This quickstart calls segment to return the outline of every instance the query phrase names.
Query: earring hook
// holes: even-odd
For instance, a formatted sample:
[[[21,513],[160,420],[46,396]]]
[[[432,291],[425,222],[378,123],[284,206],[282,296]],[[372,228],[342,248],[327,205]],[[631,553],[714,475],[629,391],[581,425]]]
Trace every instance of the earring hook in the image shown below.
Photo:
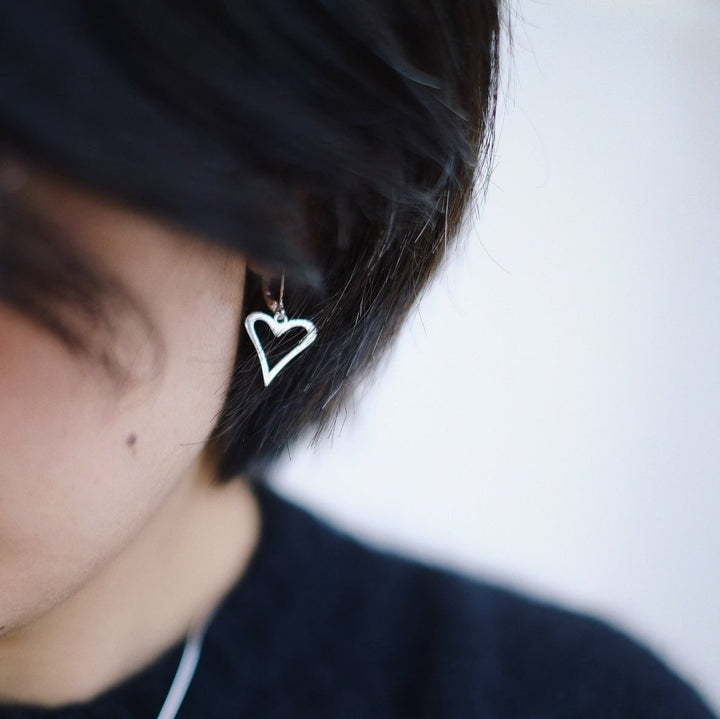
[[[285,311],[283,299],[284,295],[285,273],[283,270],[280,282],[279,297],[277,300],[274,298],[267,279],[263,275],[262,282],[262,288],[265,301],[268,308],[273,315],[275,320],[281,322],[287,320],[287,316]]]

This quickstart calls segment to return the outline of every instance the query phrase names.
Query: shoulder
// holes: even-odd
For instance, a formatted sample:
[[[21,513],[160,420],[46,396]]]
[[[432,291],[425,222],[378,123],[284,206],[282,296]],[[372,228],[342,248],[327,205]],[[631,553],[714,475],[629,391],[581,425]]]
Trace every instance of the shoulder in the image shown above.
[[[492,716],[573,718],[616,717],[651,718],[708,717],[712,715],[695,691],[676,675],[648,649],[603,621],[499,587],[431,568],[419,567],[420,583],[432,588],[423,592],[423,604],[430,606],[436,627],[431,648],[439,662],[435,676],[442,676],[439,683],[451,686],[457,698],[462,688]]]
[[[268,491],[261,490],[266,536],[246,589],[259,593],[255,599],[273,617],[271,627],[283,626],[285,653],[293,656],[294,682],[307,688],[320,679],[326,693],[344,696],[349,706],[364,703],[373,716],[511,719],[622,717],[666,719],[711,719],[712,715],[697,694],[645,648],[603,622],[489,584],[366,547]]]

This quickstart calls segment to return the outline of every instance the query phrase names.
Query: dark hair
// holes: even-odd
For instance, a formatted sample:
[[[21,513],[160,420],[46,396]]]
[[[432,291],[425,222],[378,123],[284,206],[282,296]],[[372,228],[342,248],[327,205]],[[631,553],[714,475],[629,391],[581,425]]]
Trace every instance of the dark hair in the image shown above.
[[[244,336],[239,343],[233,380],[210,444],[218,453],[220,478],[258,469],[309,426],[327,427],[355,383],[385,349],[454,237],[478,176],[486,177],[496,99],[500,0],[146,0],[140,4],[122,0],[25,0],[0,7],[0,144],[28,161],[186,228],[240,253],[276,273],[286,271],[285,304],[293,315],[311,318],[317,325],[318,339],[302,358],[292,362],[268,388],[264,388],[255,352]],[[53,315],[29,300],[34,292],[13,292],[0,282],[0,296],[43,319]],[[245,295],[245,311],[264,307],[258,280],[249,275]],[[76,271],[69,284],[77,286],[83,273]],[[44,322],[57,332],[63,323]]]

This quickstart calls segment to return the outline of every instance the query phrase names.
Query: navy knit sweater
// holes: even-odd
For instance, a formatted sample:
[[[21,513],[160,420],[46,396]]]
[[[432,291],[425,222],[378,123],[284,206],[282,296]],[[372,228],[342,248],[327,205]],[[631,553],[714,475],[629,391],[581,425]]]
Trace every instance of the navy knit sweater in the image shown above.
[[[220,607],[207,633],[198,668],[178,717],[184,719],[710,719],[714,716],[695,693],[646,650],[600,622],[475,581],[371,550],[335,531],[263,487],[257,489],[263,516],[261,543],[245,576]],[[0,719],[98,719],[102,718],[155,719],[177,668],[182,647],[176,647],[140,674],[88,704],[52,710],[0,706]]]

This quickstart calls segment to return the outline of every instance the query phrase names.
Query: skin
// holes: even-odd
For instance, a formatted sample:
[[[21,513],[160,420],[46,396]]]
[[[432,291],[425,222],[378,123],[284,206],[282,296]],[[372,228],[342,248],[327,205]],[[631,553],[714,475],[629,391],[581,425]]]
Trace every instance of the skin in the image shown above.
[[[110,270],[147,312],[164,349],[160,366],[149,363],[131,327],[117,336],[134,376],[120,390],[86,359],[74,355],[48,331],[0,303],[0,701],[56,706],[90,699],[148,664],[205,618],[244,571],[259,536],[259,517],[254,497],[241,479],[221,487],[213,482],[214,466],[204,446],[222,404],[231,374],[240,325],[245,262],[164,224],[51,177],[34,173],[14,188],[31,206],[65,228],[79,251]]]

